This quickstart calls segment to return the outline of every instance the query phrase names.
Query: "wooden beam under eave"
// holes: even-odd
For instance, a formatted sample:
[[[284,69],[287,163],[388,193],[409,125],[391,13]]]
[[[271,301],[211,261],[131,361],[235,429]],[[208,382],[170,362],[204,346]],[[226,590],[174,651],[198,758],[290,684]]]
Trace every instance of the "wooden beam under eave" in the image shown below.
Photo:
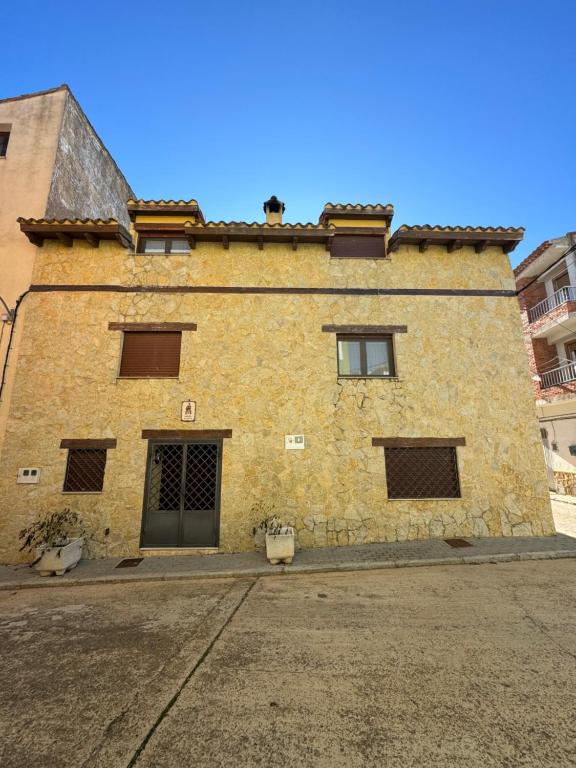
[[[429,246],[430,242],[430,240],[428,239],[424,239],[420,241],[419,246],[419,252],[421,253],[427,250]]]
[[[264,248],[264,241],[263,236],[258,236],[257,238],[258,248],[259,250],[263,250]]]
[[[475,251],[476,253],[480,253],[485,250],[488,244],[488,240],[482,240],[475,245]]]
[[[61,232],[57,232],[56,235],[61,244],[68,248],[72,247],[73,243],[73,240],[71,236],[67,234]]]
[[[296,237],[295,236],[292,240],[292,250],[295,251],[297,250],[298,246],[298,238]]]
[[[98,237],[91,233],[85,232],[84,235],[85,240],[93,247],[98,248],[100,243],[100,239]]]
[[[26,235],[32,244],[38,247],[42,247],[44,242],[44,238],[36,233],[30,232],[26,232]]]
[[[115,238],[124,248],[133,248],[134,245],[130,236],[125,234],[121,231],[119,231],[115,234]]]
[[[222,242],[224,249],[228,250],[229,248],[229,239],[228,235],[223,235],[222,238]]]
[[[196,248],[196,239],[193,235],[188,235],[187,238],[188,243],[191,250],[195,250]]]
[[[451,253],[456,250],[458,250],[462,248],[462,241],[458,239],[450,241],[447,244],[447,251]]]
[[[518,243],[517,241],[513,241],[509,242],[506,242],[502,244],[502,249],[503,253],[507,254],[514,250],[514,249]]]
[[[332,240],[331,236],[330,238],[327,239],[325,245],[325,249],[327,252],[331,252]]]

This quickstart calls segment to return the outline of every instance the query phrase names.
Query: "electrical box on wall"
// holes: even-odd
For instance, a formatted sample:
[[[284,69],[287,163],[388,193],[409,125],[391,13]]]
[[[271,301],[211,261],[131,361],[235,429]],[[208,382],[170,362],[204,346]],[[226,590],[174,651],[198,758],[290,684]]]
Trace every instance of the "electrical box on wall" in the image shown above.
[[[305,449],[305,440],[304,435],[285,435],[285,449]]]
[[[40,479],[40,468],[19,468],[17,474],[17,483],[27,484],[31,484],[38,483]]]

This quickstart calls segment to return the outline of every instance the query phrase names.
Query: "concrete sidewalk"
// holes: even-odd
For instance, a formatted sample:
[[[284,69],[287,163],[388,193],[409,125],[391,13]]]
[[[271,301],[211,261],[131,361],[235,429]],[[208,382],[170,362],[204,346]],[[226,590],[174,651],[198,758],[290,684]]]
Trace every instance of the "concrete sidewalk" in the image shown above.
[[[549,537],[466,538],[468,546],[456,547],[441,539],[371,544],[302,550],[298,551],[291,565],[271,566],[262,552],[231,554],[146,557],[135,567],[119,568],[122,558],[81,561],[78,567],[61,577],[41,577],[27,565],[0,566],[0,590],[109,583],[204,579],[377,569],[397,567],[457,564],[475,564],[521,560],[576,558],[576,539],[561,534]]]

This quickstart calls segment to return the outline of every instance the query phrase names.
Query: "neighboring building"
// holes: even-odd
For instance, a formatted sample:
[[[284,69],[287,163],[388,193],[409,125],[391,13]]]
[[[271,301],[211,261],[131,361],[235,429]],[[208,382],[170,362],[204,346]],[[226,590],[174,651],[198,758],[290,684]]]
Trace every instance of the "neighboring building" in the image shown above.
[[[0,307],[0,451],[9,407],[20,338],[21,316],[26,310],[26,302],[20,303],[20,298],[30,285],[36,248],[22,237],[17,220],[18,215],[64,219],[93,218],[115,218],[127,227],[126,201],[133,194],[127,182],[90,124],[68,87],[63,85],[51,90],[0,100],[0,296],[5,305]],[[12,312],[17,307],[18,322],[12,324]]]
[[[514,270],[522,311],[523,324],[533,378],[536,406],[549,472],[550,486],[556,490],[576,493],[576,233],[572,232],[561,237],[544,242]]]
[[[196,201],[129,201],[131,225],[20,219],[21,230],[38,249],[0,472],[0,495],[4,501],[0,535],[0,556],[5,562],[17,558],[17,531],[39,512],[69,506],[80,513],[93,537],[92,556],[113,556],[195,549],[237,551],[253,548],[252,528],[260,518],[258,503],[272,503],[278,516],[296,526],[301,547],[435,537],[553,534],[550,504],[512,271],[507,255],[523,237],[523,229],[403,226],[390,235],[393,206],[326,205],[317,224],[282,224],[283,203],[273,197],[265,203],[266,223],[206,222]]]

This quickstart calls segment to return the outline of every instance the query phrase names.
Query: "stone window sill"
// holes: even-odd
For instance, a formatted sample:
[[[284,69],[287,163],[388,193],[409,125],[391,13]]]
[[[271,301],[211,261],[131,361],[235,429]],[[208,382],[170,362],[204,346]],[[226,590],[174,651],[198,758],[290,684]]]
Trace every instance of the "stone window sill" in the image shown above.
[[[134,377],[120,376],[116,376],[116,381],[133,381],[138,380],[142,381],[153,380],[172,380],[178,381],[180,376],[172,377],[148,376]]]
[[[88,491],[84,492],[80,491],[61,491],[62,495],[102,495],[104,491],[96,491],[92,492]]]
[[[387,501],[391,502],[400,501],[443,501],[462,501],[462,497],[434,497],[420,498],[422,497],[414,498],[405,497],[401,498],[387,498]]]
[[[356,381],[360,380],[365,381],[370,381],[374,380],[381,381],[401,381],[402,379],[398,377],[386,376],[338,376],[337,380],[347,381],[348,380]]]

